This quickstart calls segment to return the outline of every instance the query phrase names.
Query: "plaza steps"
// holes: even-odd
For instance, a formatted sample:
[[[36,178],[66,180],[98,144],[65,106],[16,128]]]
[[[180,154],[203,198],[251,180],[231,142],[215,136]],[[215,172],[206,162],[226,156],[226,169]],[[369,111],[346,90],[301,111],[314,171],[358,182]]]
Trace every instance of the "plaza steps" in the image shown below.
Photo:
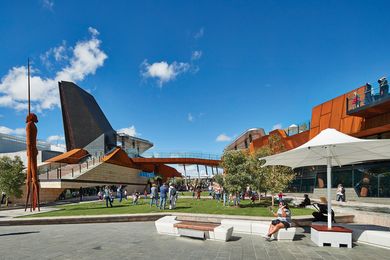
[[[355,188],[345,188],[345,191],[346,201],[352,200],[350,201],[357,201],[360,199],[355,190],[353,189]],[[311,197],[315,199],[320,199],[318,198],[323,197],[327,198],[327,189],[325,188],[314,188],[314,190]],[[336,200],[336,198],[337,188],[332,188],[331,191],[332,200]]]

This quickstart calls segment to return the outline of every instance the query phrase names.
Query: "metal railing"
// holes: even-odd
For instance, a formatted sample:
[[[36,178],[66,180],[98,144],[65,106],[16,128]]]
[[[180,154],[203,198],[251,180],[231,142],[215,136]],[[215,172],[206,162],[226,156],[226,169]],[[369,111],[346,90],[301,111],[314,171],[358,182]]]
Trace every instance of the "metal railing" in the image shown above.
[[[85,161],[81,163],[75,164],[68,164],[54,163],[48,166],[45,171],[40,171],[39,178],[41,180],[45,180],[68,179],[72,179],[76,178],[82,174],[87,170],[92,168],[98,165],[102,162],[102,156],[97,157],[91,157]]]
[[[357,89],[347,96],[346,101],[347,107],[346,105],[347,112],[351,111],[370,105],[377,103],[379,103],[384,100],[389,98],[390,97],[389,92],[389,87],[387,84],[383,84],[385,85],[374,87],[370,85],[366,85],[363,89],[359,88]]]
[[[147,158],[190,158],[203,159],[216,160],[220,160],[222,155],[204,153],[192,152],[146,152],[141,155],[142,157]]]

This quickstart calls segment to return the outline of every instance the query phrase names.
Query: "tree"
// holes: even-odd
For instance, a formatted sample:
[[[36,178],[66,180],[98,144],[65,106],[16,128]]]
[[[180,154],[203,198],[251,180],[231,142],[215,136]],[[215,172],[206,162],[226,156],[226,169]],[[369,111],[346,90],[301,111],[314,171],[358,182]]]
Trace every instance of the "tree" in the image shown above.
[[[8,207],[8,199],[11,195],[19,199],[23,193],[21,188],[24,184],[25,180],[25,176],[23,172],[24,167],[20,157],[16,156],[12,159],[6,156],[4,157],[0,157],[0,190],[6,193],[6,204]]]
[[[252,154],[248,156],[247,161],[248,159],[250,177],[251,179],[250,184],[251,188],[259,194],[259,202],[261,198],[260,193],[262,192],[266,192],[266,178],[267,174],[266,173],[267,169],[263,167],[264,161],[259,159],[266,156],[267,156],[271,154],[270,149],[268,146],[261,148],[257,150]]]
[[[282,166],[268,166],[262,168],[265,179],[265,186],[266,190],[272,194],[272,206],[274,206],[274,195],[279,192],[281,192],[286,189],[288,185],[294,178],[295,174],[290,167]],[[278,135],[271,135],[269,138],[269,142],[268,147],[265,147],[270,154],[273,154],[285,151],[286,150],[283,143]]]
[[[230,193],[238,195],[238,193],[244,191],[246,187],[250,184],[250,177],[249,166],[246,154],[242,151],[226,151],[223,155],[221,164],[226,174],[225,177],[225,189]]]
[[[218,174],[213,177],[214,178],[214,182],[218,183],[218,185],[225,189],[225,184],[224,175],[222,174]]]

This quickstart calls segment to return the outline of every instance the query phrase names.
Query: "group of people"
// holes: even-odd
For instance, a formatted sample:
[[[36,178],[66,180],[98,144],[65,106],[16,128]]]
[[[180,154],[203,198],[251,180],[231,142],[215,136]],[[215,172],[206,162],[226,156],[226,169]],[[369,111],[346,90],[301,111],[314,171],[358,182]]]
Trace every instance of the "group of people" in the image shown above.
[[[389,94],[389,86],[386,77],[382,77],[378,79],[379,89],[379,93],[375,95],[373,91],[372,85],[370,83],[366,83],[365,85],[364,92],[364,105],[367,105],[380,98],[385,97]],[[354,96],[353,94],[352,102],[353,108],[357,108],[360,107],[361,100],[360,96],[357,91],[354,91]]]
[[[165,210],[168,199],[169,206],[169,209],[175,209],[176,207],[176,202],[178,198],[178,192],[175,184],[170,183],[169,186],[165,183],[163,183],[158,192],[157,186],[154,183],[152,186],[150,196],[151,200],[150,201],[150,208],[154,205],[162,210]]]

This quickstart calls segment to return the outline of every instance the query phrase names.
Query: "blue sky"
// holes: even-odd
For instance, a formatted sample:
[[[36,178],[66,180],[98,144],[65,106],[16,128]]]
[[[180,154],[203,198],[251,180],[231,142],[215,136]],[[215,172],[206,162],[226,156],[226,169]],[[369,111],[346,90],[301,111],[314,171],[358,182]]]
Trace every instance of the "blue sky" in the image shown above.
[[[284,127],[310,119],[312,107],[389,73],[390,5],[387,1],[167,1],[72,1],[35,0],[3,2],[0,11],[0,131],[15,134],[23,132],[25,114],[25,68],[27,56],[33,60],[33,107],[39,118],[39,138],[62,143],[63,129],[56,82],[60,79],[72,80],[93,94],[115,129],[125,129],[153,142],[157,151],[200,151],[208,153],[221,153],[228,142],[217,141],[217,137],[224,134],[226,140],[238,135],[248,128],[263,127],[267,132],[277,125]]]

